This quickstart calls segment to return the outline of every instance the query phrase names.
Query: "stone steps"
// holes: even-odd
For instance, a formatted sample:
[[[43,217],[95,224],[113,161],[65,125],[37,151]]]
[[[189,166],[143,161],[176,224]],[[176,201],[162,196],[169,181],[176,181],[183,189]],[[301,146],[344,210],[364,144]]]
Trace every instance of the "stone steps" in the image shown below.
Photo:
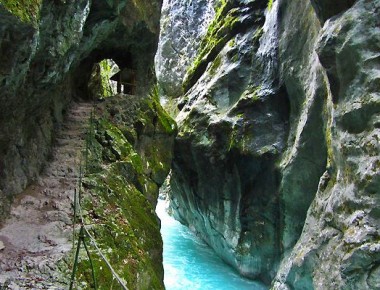
[[[49,273],[41,270],[41,265],[51,269],[55,268],[57,263],[72,247],[72,224],[74,191],[78,187],[81,156],[85,146],[85,138],[93,105],[87,103],[78,103],[73,105],[66,115],[63,123],[56,135],[55,146],[52,150],[52,157],[36,183],[30,186],[21,194],[17,197],[11,209],[11,217],[5,221],[0,231],[0,240],[6,247],[0,251],[0,285],[6,281],[19,285],[21,281],[27,281],[35,277],[49,281]],[[27,265],[27,270],[23,265]]]

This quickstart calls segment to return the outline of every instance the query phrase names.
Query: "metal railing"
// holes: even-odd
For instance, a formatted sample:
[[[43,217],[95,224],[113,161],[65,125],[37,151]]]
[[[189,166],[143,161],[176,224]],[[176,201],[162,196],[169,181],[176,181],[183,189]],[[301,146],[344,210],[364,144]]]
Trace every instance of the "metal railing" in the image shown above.
[[[86,243],[86,238],[90,240],[90,243],[107,266],[111,272],[114,279],[116,279],[123,290],[128,290],[128,288],[112,266],[106,257],[106,255],[102,252],[95,239],[91,234],[84,222],[81,205],[82,191],[82,182],[84,174],[88,171],[90,147],[94,138],[94,110],[92,110],[89,121],[89,127],[86,134],[85,142],[85,148],[80,159],[78,182],[78,187],[74,191],[73,212],[74,210],[73,219],[73,249],[75,248],[76,232],[76,224],[80,225],[80,227],[74,259],[73,268],[71,274],[69,290],[74,289],[75,277],[78,267],[80,250],[82,245],[83,245],[90,263],[94,289],[97,290],[98,288],[94,265],[92,261],[90,252]],[[82,164],[83,158],[84,156],[84,171]]]

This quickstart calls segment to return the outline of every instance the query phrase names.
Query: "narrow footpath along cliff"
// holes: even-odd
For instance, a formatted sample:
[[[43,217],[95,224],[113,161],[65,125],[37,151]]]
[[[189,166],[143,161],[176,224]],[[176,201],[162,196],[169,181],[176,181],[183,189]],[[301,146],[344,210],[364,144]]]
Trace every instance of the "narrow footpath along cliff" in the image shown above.
[[[50,153],[56,129],[62,123],[62,119],[68,105],[72,100],[89,99],[88,83],[94,65],[104,59],[113,59],[120,68],[130,68],[136,72],[137,94],[147,96],[154,81],[154,75],[152,71],[153,60],[157,45],[161,1],[140,1],[136,3],[132,1],[91,1],[87,0],[71,1],[60,0],[54,1],[35,0],[31,1],[22,1],[0,0],[0,102],[1,106],[0,125],[0,216],[6,214],[13,196],[23,190],[29,183],[37,178]]]
[[[57,134],[57,140],[53,150],[52,159],[37,182],[26,189],[15,201],[11,210],[11,217],[4,221],[0,230],[0,240],[5,248],[0,251],[0,285],[5,288],[6,286],[31,288],[37,285],[41,287],[57,286],[58,282],[64,282],[69,279],[59,269],[65,266],[62,262],[62,257],[68,254],[72,248],[72,204],[74,196],[74,190],[78,187],[80,166],[83,150],[85,146],[84,140],[86,136],[88,122],[92,108],[92,103],[75,103],[69,110],[61,129]]]
[[[317,0],[305,1],[263,0],[189,1],[165,0],[163,5],[159,46],[155,61],[158,79],[166,106],[176,118],[180,130],[175,140],[170,199],[175,217],[198,234],[227,262],[245,276],[261,280],[276,289],[376,289],[380,287],[379,201],[380,175],[379,114],[380,110],[379,63],[380,41],[379,27],[380,1],[335,1]]]
[[[67,247],[81,237],[78,233],[83,223],[89,254],[81,248],[75,274],[75,287],[87,289],[94,286],[92,268],[96,272],[99,289],[108,289],[124,283],[131,289],[163,289],[162,245],[157,218],[154,209],[159,189],[171,167],[170,198],[174,216],[188,226],[209,244],[219,256],[244,276],[261,281],[274,289],[380,289],[380,106],[380,0],[224,0],[90,1],[42,0],[24,1],[0,0],[0,248],[1,262],[0,287],[68,288],[74,263],[75,247]],[[78,170],[59,160],[74,161],[60,156],[60,150],[69,157],[71,151],[60,143],[60,132],[65,132],[65,120],[84,102],[96,103],[87,128],[83,171],[79,169],[77,199],[70,183],[50,191],[50,176],[72,178]],[[95,86],[92,78],[103,59],[111,59],[122,69],[132,71],[134,76],[133,95],[120,94],[106,99],[105,88]],[[38,219],[45,224],[60,226],[52,235],[44,233],[31,236],[37,244],[20,245],[16,224],[35,223]],[[162,102],[178,123],[178,136],[175,123],[160,106],[158,92]],[[34,209],[30,220],[23,222],[28,209]],[[53,251],[46,261],[40,257]],[[116,270],[113,275],[105,260]]]
[[[0,289],[68,289],[71,283],[74,289],[91,289],[96,285],[98,289],[120,289],[122,284],[131,289],[163,289],[162,243],[159,222],[154,210],[160,187],[170,169],[173,140],[176,130],[175,122],[161,109],[154,85],[156,77],[152,68],[158,40],[161,1],[89,1],[40,0],[26,1],[0,0],[0,262]],[[104,75],[97,75],[103,59],[112,59],[119,68],[133,72],[133,95],[121,94],[111,97],[107,88],[100,86],[98,80],[104,80]],[[84,240],[88,254],[82,242],[77,260],[76,246]],[[76,119],[75,115],[79,110],[87,112]]]

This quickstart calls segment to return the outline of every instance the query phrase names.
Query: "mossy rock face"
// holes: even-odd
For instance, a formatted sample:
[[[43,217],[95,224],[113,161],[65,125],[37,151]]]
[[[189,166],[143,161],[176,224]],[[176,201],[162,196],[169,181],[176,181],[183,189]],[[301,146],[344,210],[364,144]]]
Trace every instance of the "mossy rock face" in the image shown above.
[[[278,194],[280,173],[277,164],[286,146],[287,130],[287,120],[289,115],[287,95],[285,91],[275,86],[276,80],[272,78],[275,74],[265,74],[265,60],[257,53],[263,32],[262,23],[266,1],[253,4],[245,0],[245,9],[238,5],[231,9],[231,3],[221,6],[217,19],[210,31],[219,31],[217,22],[223,22],[222,15],[229,13],[241,15],[248,11],[257,16],[257,22],[253,21],[242,31],[233,31],[222,47],[215,50],[217,56],[206,63],[206,68],[201,76],[183,98],[183,105],[177,117],[179,129],[175,142],[171,183],[172,191],[170,198],[174,216],[197,232],[215,251],[221,257],[243,275],[268,282],[275,274],[275,266],[280,258],[277,223],[279,204]]]
[[[160,39],[155,60],[155,68],[158,82],[162,91],[161,93],[166,96],[167,100],[165,107],[167,110],[167,106],[175,107],[176,100],[182,93],[182,83],[187,70],[194,60],[199,50],[201,41],[207,32],[207,27],[214,17],[216,3],[221,2],[217,0],[208,1],[204,0],[187,0],[186,4],[182,1],[163,1],[160,24]],[[176,111],[172,109],[173,113]]]
[[[263,15],[258,11],[266,9],[266,1],[255,1],[244,4],[234,0],[227,0],[221,2],[219,7],[216,11],[214,20],[209,24],[207,32],[200,44],[199,50],[196,57],[191,65],[188,69],[183,82],[183,89],[185,93],[190,89],[206,70],[208,63],[213,61],[226,44],[238,33],[244,32],[254,23],[259,24],[264,21]]]
[[[90,98],[100,100],[112,96],[116,94],[116,83],[114,86],[110,79],[113,75],[119,71],[118,67],[115,62],[109,59],[105,59],[100,62],[93,65],[90,79],[88,83],[89,95],[92,97]]]
[[[38,24],[39,18],[40,9],[42,4],[42,0],[1,0],[0,5],[2,5],[9,11],[13,14],[20,18],[23,22],[31,23],[36,26]]]
[[[89,231],[95,239],[98,246],[115,271],[130,289],[163,289],[162,248],[162,242],[159,224],[154,213],[154,207],[141,192],[132,183],[130,173],[133,169],[128,162],[119,162],[111,164],[106,170],[99,173],[87,176],[84,181],[85,195],[82,206],[85,212],[84,222],[89,225]],[[114,281],[115,289],[119,289],[118,284],[114,279],[110,270],[95,248],[90,247],[99,289],[110,289],[109,285]],[[79,264],[79,270],[77,274],[78,281],[83,281],[92,284],[91,268],[87,259],[83,258]]]
[[[143,1],[109,0],[105,1],[71,0],[17,0],[0,0],[0,102],[1,106],[0,123],[0,165],[0,180],[1,200],[11,199],[33,181],[37,179],[50,154],[56,130],[60,125],[67,107],[74,100],[82,100],[101,97],[109,94],[109,89],[105,86],[95,88],[92,92],[88,87],[92,67],[103,60],[112,58],[121,67],[130,67],[136,71],[136,94],[142,95],[147,94],[154,80],[152,69],[158,38],[158,30],[161,1]],[[0,207],[0,217],[9,210],[9,202]],[[103,74],[101,81],[104,84],[106,78]]]
[[[176,126],[173,120],[165,114],[157,101],[149,97],[145,99],[122,95],[118,95],[108,99],[97,106],[88,139],[89,152],[87,161],[88,167],[83,183],[84,190],[82,204],[84,222],[103,254],[129,289],[163,289],[162,242],[159,223],[155,213],[155,208],[159,186],[163,183],[170,168],[173,139],[176,132]],[[108,266],[99,255],[96,249],[90,246],[90,250],[99,289],[110,289],[110,284],[117,290],[119,286]],[[90,286],[92,282],[90,262],[82,252],[77,279],[79,284]],[[132,143],[122,131],[127,131],[129,135],[136,136]],[[133,125],[137,123],[141,126]]]

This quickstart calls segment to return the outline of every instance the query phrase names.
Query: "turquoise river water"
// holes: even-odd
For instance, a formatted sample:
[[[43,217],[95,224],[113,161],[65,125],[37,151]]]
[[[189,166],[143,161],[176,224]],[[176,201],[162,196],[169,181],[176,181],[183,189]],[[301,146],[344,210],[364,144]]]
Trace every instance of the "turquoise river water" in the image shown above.
[[[163,255],[163,261],[165,273],[164,282],[167,290],[185,290],[189,289],[194,290],[198,289],[203,290],[232,290],[236,289],[241,290],[265,290],[267,288],[256,282],[242,278],[231,267],[226,264],[215,254],[213,250],[193,234],[190,230],[168,215],[165,209],[166,206],[165,201],[159,199],[156,211],[161,221],[161,232],[164,244]]]

